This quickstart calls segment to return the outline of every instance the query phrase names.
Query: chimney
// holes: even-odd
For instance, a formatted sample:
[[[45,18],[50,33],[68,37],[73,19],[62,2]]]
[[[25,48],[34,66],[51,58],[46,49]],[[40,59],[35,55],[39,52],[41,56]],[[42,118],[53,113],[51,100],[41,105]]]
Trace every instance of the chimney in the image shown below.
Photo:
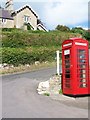
[[[5,9],[11,12],[12,13],[14,11],[13,6],[13,0],[7,0],[6,4],[5,5]]]

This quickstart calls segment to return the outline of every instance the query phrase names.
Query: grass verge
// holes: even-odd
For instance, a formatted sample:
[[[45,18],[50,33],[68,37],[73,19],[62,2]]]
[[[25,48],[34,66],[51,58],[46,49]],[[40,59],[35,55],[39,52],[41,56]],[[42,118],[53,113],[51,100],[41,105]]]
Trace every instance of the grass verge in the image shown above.
[[[56,63],[54,62],[49,62],[45,63],[41,63],[37,65],[33,64],[29,66],[21,65],[17,67],[10,68],[6,69],[2,69],[2,71],[0,68],[0,74],[10,74],[14,73],[27,72],[41,69],[47,68],[51,68],[56,66]]]

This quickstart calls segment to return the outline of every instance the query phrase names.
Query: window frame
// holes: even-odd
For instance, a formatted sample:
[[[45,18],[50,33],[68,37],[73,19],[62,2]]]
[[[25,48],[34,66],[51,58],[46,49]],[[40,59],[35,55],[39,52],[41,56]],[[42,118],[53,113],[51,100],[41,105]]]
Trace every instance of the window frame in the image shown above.
[[[26,15],[24,15],[24,22],[27,22],[25,23],[29,22],[29,19],[30,17]]]
[[[2,18],[2,23],[5,24],[6,24],[7,20],[6,18]]]

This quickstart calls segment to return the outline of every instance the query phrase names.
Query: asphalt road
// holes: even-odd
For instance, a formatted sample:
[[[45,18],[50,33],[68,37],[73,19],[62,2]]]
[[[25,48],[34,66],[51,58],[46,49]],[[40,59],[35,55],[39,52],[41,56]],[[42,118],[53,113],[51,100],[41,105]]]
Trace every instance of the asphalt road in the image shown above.
[[[49,97],[40,95],[38,95],[36,90],[39,82],[42,81],[48,80],[56,71],[55,69],[42,69],[44,70],[40,70],[32,72],[24,73],[20,74],[8,75],[2,77],[2,114],[3,118],[88,118],[88,110],[89,109],[85,108],[78,107],[72,104],[73,105],[70,105],[66,102],[61,102],[58,100],[54,100]]]

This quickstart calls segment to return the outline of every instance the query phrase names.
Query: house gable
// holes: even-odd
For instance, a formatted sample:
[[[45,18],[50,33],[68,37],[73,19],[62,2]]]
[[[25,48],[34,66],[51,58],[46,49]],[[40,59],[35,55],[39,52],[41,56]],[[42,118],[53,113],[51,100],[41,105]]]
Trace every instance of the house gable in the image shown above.
[[[35,11],[29,6],[31,5],[24,5],[24,6],[20,8],[12,13],[12,16],[14,16],[25,9],[28,8],[36,17],[37,19],[39,17]]]
[[[32,9],[30,7],[26,5],[26,6],[23,7],[18,10],[17,10],[13,13],[12,14],[12,15],[14,19],[14,26],[16,26],[16,28],[23,28],[24,27],[24,23],[25,25],[26,23],[31,25],[33,29],[33,30],[37,30],[37,21],[38,15],[33,11],[32,13]]]

